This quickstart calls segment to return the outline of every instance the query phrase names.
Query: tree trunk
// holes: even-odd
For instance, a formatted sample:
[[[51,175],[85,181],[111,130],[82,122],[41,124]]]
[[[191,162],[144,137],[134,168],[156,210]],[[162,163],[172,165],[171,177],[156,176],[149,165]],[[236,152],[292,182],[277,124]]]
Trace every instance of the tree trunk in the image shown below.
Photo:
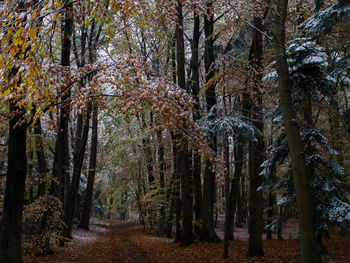
[[[24,118],[25,112],[23,108],[18,106],[16,100],[9,101],[9,110],[11,117],[9,121],[9,133],[8,142],[6,186],[3,207],[3,211],[0,235],[0,262],[13,263],[22,263],[22,223],[25,186],[27,171],[26,140],[26,130],[27,124]],[[11,92],[19,92],[20,76],[17,76],[18,68],[14,67],[8,74],[8,88],[15,89]],[[22,15],[24,12],[24,1],[18,1],[16,15]],[[12,84],[16,78],[19,79],[17,84]],[[16,54],[25,56],[25,53],[21,53]],[[19,47],[20,52],[24,52],[21,47]],[[22,100],[23,93],[20,97]],[[17,58],[19,63],[21,61]]]
[[[283,206],[280,206],[279,209],[279,216],[278,223],[277,238],[278,240],[282,240],[283,239],[282,235],[283,223],[284,215],[284,211]]]
[[[65,209],[65,222],[67,227],[64,230],[63,235],[67,238],[72,238],[71,236],[73,224],[74,213],[79,186],[82,166],[83,164],[87,139],[89,130],[89,123],[91,111],[91,105],[88,105],[87,114],[86,112],[86,117],[84,120],[84,116],[80,115],[81,119],[78,123],[76,138],[76,144],[75,144],[73,160],[74,161],[73,168],[73,173],[71,186],[70,193],[67,205]],[[82,132],[80,126],[83,126]]]
[[[42,133],[40,117],[35,124],[34,127],[34,133],[36,136],[35,140],[36,144],[36,153],[38,161],[39,178],[38,193],[38,197],[40,197],[46,194],[46,182],[47,178],[46,178],[48,170],[44,150],[42,138]]]
[[[181,219],[181,210],[180,189],[180,166],[179,161],[180,163],[178,151],[179,151],[177,144],[178,142],[178,136],[174,135],[176,136],[172,136],[173,142],[173,147],[174,169],[174,184],[173,195],[175,215],[175,235],[174,242],[179,242],[181,239],[181,227],[180,223]]]
[[[84,204],[82,215],[79,227],[84,229],[89,230],[89,224],[91,209],[93,192],[94,182],[96,171],[97,150],[98,140],[98,109],[96,103],[93,105],[92,128],[91,142],[90,151],[90,157],[88,173],[88,178],[86,191],[85,195]]]
[[[262,218],[263,210],[263,198],[262,191],[257,191],[258,187],[262,185],[262,178],[259,174],[261,170],[261,165],[263,161],[263,155],[264,143],[262,138],[257,142],[251,143],[250,147],[249,156],[249,220],[248,224],[249,240],[249,247],[246,256],[251,257],[263,256],[262,238],[263,226]],[[263,128],[261,123],[256,123],[255,125],[261,132]],[[256,115],[254,119],[259,118]]]
[[[193,206],[191,181],[190,166],[190,162],[191,160],[187,143],[176,152],[179,154],[179,158],[181,186],[181,214],[182,220],[181,241],[180,246],[187,246],[193,244],[193,230],[192,226],[193,214]],[[177,70],[178,84],[181,89],[186,90],[185,60],[184,39],[182,5],[183,5],[182,1],[178,1],[177,10],[178,17],[177,22],[176,30],[177,63]]]
[[[160,196],[164,196],[165,192],[165,181],[164,174],[166,170],[166,165],[164,159],[164,148],[162,136],[162,131],[158,129],[157,134],[159,146],[158,150],[159,162],[159,173],[160,179],[159,177]],[[163,237],[166,233],[165,229],[166,227],[165,220],[166,206],[165,197],[164,201],[160,203],[158,209],[159,215],[158,232],[158,236]]]
[[[268,203],[267,218],[267,225],[271,224],[271,223],[273,219],[273,211],[275,204],[275,196],[272,191],[269,191]],[[266,232],[266,238],[267,240],[271,240],[272,238],[272,231],[271,229],[267,229]]]
[[[262,176],[259,175],[261,171],[261,166],[264,160],[264,138],[258,138],[256,142],[250,142],[249,147],[249,220],[248,224],[249,240],[249,245],[246,257],[264,256],[262,244],[263,224],[262,216],[263,214],[263,196],[262,191],[257,190],[262,184]],[[254,17],[254,24],[255,28],[253,32],[253,39],[249,59],[252,66],[259,72],[262,66],[263,43],[261,31],[263,27],[262,24],[262,19],[258,17]],[[264,128],[262,108],[262,98],[260,94],[252,109],[252,123],[262,134]],[[256,74],[254,77],[254,88],[258,95],[261,84],[261,74]]]
[[[15,102],[10,102],[10,112],[16,115],[10,120],[9,127],[8,156],[8,167],[6,181],[6,186],[3,210],[3,217],[1,227],[0,246],[0,262],[13,263],[22,263],[22,214],[24,199],[26,174],[27,174],[26,141],[26,122],[19,123],[25,112],[17,106]]]
[[[204,173],[203,195],[202,214],[203,222],[200,240],[206,242],[216,242],[220,241],[219,237],[216,234],[214,228],[213,211],[216,192],[215,179],[215,173],[210,170],[211,164],[209,160],[206,160],[205,172]],[[214,42],[213,35],[214,19],[213,15],[208,16],[210,17],[205,16],[204,20],[205,38],[205,53],[204,57],[205,65],[206,81],[207,83],[214,77],[215,73],[213,69],[214,59]],[[207,111],[209,112],[216,103],[215,84],[206,91],[206,95]],[[216,134],[211,134],[209,140],[209,145],[216,154],[217,151]],[[207,10],[211,10],[213,4],[212,0],[207,3]]]
[[[241,195],[241,189],[240,184],[243,184],[242,177],[243,173],[244,151],[245,144],[243,139],[240,135],[237,139],[234,149],[234,156],[235,168],[234,177],[235,179],[233,183],[234,185],[234,191],[235,195],[231,197],[235,199],[236,200],[231,200],[236,203],[236,226],[238,227],[242,227],[243,219],[243,211]],[[232,225],[229,232],[233,240],[233,227]],[[231,239],[231,237],[228,238]]]
[[[229,239],[230,237],[230,227],[232,226],[233,216],[233,203],[231,199],[231,194],[233,195],[234,190],[233,185],[234,187],[233,182],[230,190],[230,162],[229,143],[228,136],[225,136],[224,141],[224,158],[226,165],[227,172],[225,175],[225,221],[224,242],[224,247],[223,258],[228,258]]]
[[[181,161],[180,165],[181,169],[181,205],[182,225],[181,238],[181,242],[180,246],[187,246],[192,244],[194,239],[193,234],[192,219],[193,221],[193,209],[192,205],[193,205],[191,176],[190,175],[189,151],[185,148],[184,152],[179,151],[179,154],[181,154]]]
[[[32,183],[33,165],[33,161],[34,153],[35,152],[31,151],[27,153],[27,175],[28,173],[27,177],[29,180],[28,198],[30,200],[28,200],[30,204],[33,203],[34,199],[33,182]]]
[[[193,119],[196,121],[200,119],[200,109],[199,98],[198,96],[200,87],[199,84],[199,51],[200,29],[200,19],[199,15],[194,12],[194,26],[193,30],[192,51],[192,91],[193,97],[197,103],[194,107],[193,115]],[[201,209],[202,203],[202,198],[201,175],[201,158],[198,154],[194,153],[193,162],[193,182],[194,204],[194,209],[195,221],[197,222],[194,226],[194,232],[198,239],[200,233],[200,228],[198,223],[202,220],[202,213]]]
[[[288,70],[288,66],[285,47],[285,25],[287,14],[288,4],[288,0],[276,0],[278,16],[276,16],[276,21],[274,27],[274,53],[276,61],[276,65],[278,76],[278,86],[281,110],[290,153],[293,174],[294,188],[295,186],[298,213],[301,256],[302,262],[306,263],[316,262],[320,262],[315,235],[314,217],[311,192],[308,185],[308,170],[306,164],[304,149],[295,113],[293,109],[293,105],[291,97],[292,86]]]
[[[51,181],[50,189],[50,193],[60,198],[65,207],[67,201],[65,198],[64,190],[66,185],[69,167],[69,145],[68,147],[69,139],[68,135],[69,113],[69,107],[64,103],[60,111],[59,124],[56,141],[55,148],[53,166],[53,177]],[[69,0],[66,4],[65,10],[65,14],[64,25],[62,30],[63,36],[62,36],[61,59],[61,65],[65,67],[70,67],[70,62],[71,46],[72,42],[71,40],[73,29],[73,17],[72,19],[73,9],[72,2]],[[62,96],[61,101],[63,102],[68,100],[70,96],[70,90],[68,89]]]

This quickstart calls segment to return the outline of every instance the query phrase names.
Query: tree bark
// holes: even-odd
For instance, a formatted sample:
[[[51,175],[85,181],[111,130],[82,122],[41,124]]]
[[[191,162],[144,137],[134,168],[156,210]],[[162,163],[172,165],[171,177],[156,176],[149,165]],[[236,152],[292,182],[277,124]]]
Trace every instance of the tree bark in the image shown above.
[[[9,110],[11,117],[9,121],[8,155],[7,153],[8,160],[6,182],[6,186],[3,207],[3,215],[1,224],[0,239],[0,262],[13,263],[22,263],[22,223],[25,186],[27,171],[26,140],[26,130],[27,124],[24,119],[25,110],[17,105],[17,101],[12,99],[9,103]],[[9,86],[15,90],[11,92],[20,92],[16,89],[20,86],[20,77],[17,76],[18,68],[14,67],[8,74]],[[18,1],[16,15],[22,14],[24,11],[24,1]],[[13,84],[13,82],[17,77],[19,80],[17,84]],[[19,52],[24,52],[21,47]],[[20,98],[25,94],[21,94]]]
[[[45,155],[42,138],[42,134],[41,121],[42,120],[38,119],[34,126],[34,133],[37,137],[35,138],[36,142],[36,153],[38,161],[39,178],[38,193],[38,197],[40,197],[46,194],[46,182],[47,178],[46,178],[48,170]]]
[[[204,175],[203,193],[202,214],[203,222],[200,240],[206,242],[216,242],[220,241],[219,237],[215,234],[213,217],[215,194],[216,196],[215,173],[210,170],[211,164],[209,160],[206,160],[206,163]],[[204,56],[206,79],[207,83],[214,77],[215,73],[213,69],[214,59],[214,41],[213,37],[214,19],[213,15],[205,16],[204,20],[205,40],[205,52]],[[209,112],[216,103],[215,84],[206,91],[206,95],[207,111]],[[209,140],[209,145],[216,154],[217,151],[216,134],[211,134]],[[207,10],[211,10],[213,6],[213,2],[209,1],[207,4]]]
[[[10,120],[9,127],[8,156],[8,167],[6,181],[6,186],[3,210],[3,217],[1,227],[0,246],[0,262],[13,263],[22,263],[22,214],[24,199],[26,174],[27,174],[26,141],[26,122],[19,123],[25,112],[17,106],[15,102],[10,102],[10,112],[16,116]]]
[[[191,160],[187,143],[184,144],[177,152],[179,155],[180,172],[181,188],[181,212],[182,222],[181,241],[180,246],[187,246],[193,244],[193,230],[192,226],[193,214],[193,206],[191,181],[190,166],[190,162]],[[178,84],[181,89],[186,90],[185,60],[184,39],[182,5],[183,5],[182,1],[178,1],[177,10],[178,17],[177,22],[176,30],[177,64],[177,70]]]
[[[273,218],[273,211],[275,204],[275,196],[272,191],[269,191],[268,203],[267,218],[267,225],[268,225],[272,222]],[[266,238],[267,240],[271,240],[272,238],[272,231],[271,229],[267,229],[266,232]]]
[[[285,27],[288,5],[288,0],[276,0],[277,8],[277,14],[274,29],[274,53],[276,61],[276,65],[278,76],[278,86],[281,111],[290,153],[294,185],[296,193],[299,225],[299,240],[301,251],[301,259],[303,263],[320,262],[315,235],[314,217],[311,192],[308,185],[308,169],[307,169],[304,149],[295,113],[293,109],[293,105],[291,97],[292,86],[288,70],[288,66],[285,47]]]
[[[164,196],[165,192],[165,181],[164,174],[166,170],[166,165],[164,159],[164,148],[162,136],[162,131],[158,129],[157,134],[159,146],[158,150],[159,162],[159,179],[160,195]],[[158,236],[163,237],[166,233],[165,229],[166,229],[165,219],[166,207],[165,199],[164,197],[164,201],[159,204],[160,206],[158,209],[159,215],[158,232]]]
[[[175,235],[174,242],[179,242],[181,239],[181,227],[180,223],[181,219],[181,210],[180,189],[180,168],[179,161],[180,163],[178,151],[179,151],[177,144],[178,142],[178,136],[176,135],[172,135],[173,147],[173,158],[174,166],[173,170],[174,174],[173,173],[174,184],[172,196],[174,204],[175,218]]]
[[[89,230],[89,222],[90,218],[92,201],[94,182],[96,171],[97,150],[98,140],[98,108],[95,102],[93,106],[92,127],[91,143],[90,150],[90,157],[88,174],[88,178],[86,191],[84,201],[84,205],[81,219],[79,227],[84,229]]]
[[[225,218],[224,243],[224,247],[223,258],[228,258],[229,239],[230,237],[230,228],[232,224],[233,218],[233,203],[231,199],[231,194],[233,195],[234,190],[233,185],[230,187],[230,162],[229,143],[228,136],[225,136],[224,141],[224,153],[223,153],[227,171],[225,175]]]
[[[242,201],[241,194],[244,194],[243,187],[240,186],[245,184],[244,183],[242,179],[243,175],[244,153],[245,143],[243,139],[244,138],[238,137],[235,145],[234,152],[234,157],[235,167],[234,178],[236,179],[234,183],[235,194],[236,212],[236,226],[238,227],[242,227],[244,214],[243,216],[243,212]],[[229,233],[233,235],[233,226],[231,231],[231,228]],[[242,187],[242,192],[241,190]]]
[[[66,205],[67,201],[64,193],[66,184],[67,180],[66,176],[69,176],[68,169],[69,171],[69,145],[68,147],[69,139],[68,135],[69,115],[69,109],[68,105],[63,104],[61,110],[60,109],[59,125],[55,147],[53,166],[53,177],[51,181],[50,189],[50,193],[60,198],[64,206]],[[71,40],[73,29],[73,6],[72,2],[68,0],[65,9],[65,13],[64,26],[62,30],[63,36],[62,36],[61,59],[61,65],[65,67],[70,67],[70,62],[71,46],[72,42]],[[68,100],[70,96],[70,90],[68,89],[62,96],[61,101],[63,102]]]
[[[192,51],[192,94],[197,104],[194,106],[193,117],[194,121],[200,120],[200,109],[199,98],[198,96],[200,87],[199,84],[199,51],[200,29],[200,19],[199,15],[194,12],[194,26],[193,30]],[[193,180],[194,206],[194,213],[195,219],[197,223],[194,227],[194,233],[198,238],[200,234],[200,229],[198,223],[202,218],[202,213],[201,209],[202,203],[202,197],[201,174],[201,158],[198,154],[194,153],[193,162],[193,174],[192,172]]]
[[[262,191],[257,190],[262,184],[263,180],[262,176],[259,175],[261,171],[261,166],[264,160],[264,138],[257,138],[257,142],[250,142],[249,147],[249,220],[248,224],[249,240],[249,245],[246,257],[256,257],[264,255],[262,243],[263,225],[262,214],[263,216],[263,196]],[[261,31],[263,27],[262,24],[262,18],[258,17],[254,17],[254,22],[253,39],[249,59],[252,66],[259,72],[262,66],[263,44]],[[251,115],[252,123],[262,134],[264,127],[262,109],[262,96],[258,95],[257,101],[253,105]],[[261,84],[261,74],[256,74],[254,77],[254,88],[259,95],[259,88]]]
[[[80,116],[81,118],[80,123],[78,123],[76,138],[76,142],[74,151],[73,162],[74,160],[73,169],[73,173],[71,187],[68,201],[67,205],[65,209],[65,222],[67,227],[64,229],[63,234],[66,238],[71,238],[73,223],[74,213],[79,187],[82,166],[83,164],[87,139],[89,130],[89,123],[91,111],[91,105],[89,105],[86,116]],[[83,127],[82,132],[80,125],[84,126]]]

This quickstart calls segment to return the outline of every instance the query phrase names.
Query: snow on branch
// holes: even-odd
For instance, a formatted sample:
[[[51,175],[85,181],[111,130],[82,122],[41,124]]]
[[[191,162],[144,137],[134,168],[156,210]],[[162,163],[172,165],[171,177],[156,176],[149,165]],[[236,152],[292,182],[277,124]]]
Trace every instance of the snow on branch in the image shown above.
[[[306,36],[314,38],[320,35],[328,32],[332,30],[333,26],[342,21],[348,21],[350,13],[350,1],[340,1],[340,2],[328,8],[323,11],[317,13],[308,19],[302,24],[299,27],[299,29],[304,29],[306,32]]]

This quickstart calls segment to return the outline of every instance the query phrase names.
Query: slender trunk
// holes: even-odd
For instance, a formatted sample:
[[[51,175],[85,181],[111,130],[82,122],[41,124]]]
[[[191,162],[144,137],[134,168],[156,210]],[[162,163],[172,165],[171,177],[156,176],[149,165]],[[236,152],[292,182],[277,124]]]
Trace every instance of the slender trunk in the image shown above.
[[[172,238],[173,230],[173,225],[175,209],[175,198],[176,194],[175,183],[177,174],[176,169],[177,171],[177,163],[176,146],[174,140],[176,139],[172,133],[171,136],[173,143],[172,149],[173,151],[173,172],[170,184],[168,188],[168,191],[167,195],[170,200],[170,207],[166,224],[167,224],[166,229],[166,234],[167,238]]]
[[[273,210],[275,203],[275,196],[272,191],[269,191],[268,203],[267,218],[267,225],[271,224],[271,223],[273,219]],[[269,227],[266,232],[266,238],[267,240],[271,240],[272,238],[272,231]]]
[[[173,225],[174,213],[176,213],[175,221],[176,227],[175,237],[174,242],[180,241],[181,232],[179,223],[181,215],[181,207],[179,208],[178,202],[179,194],[179,182],[178,165],[177,156],[178,158],[177,149],[177,141],[175,134],[171,133],[172,142],[173,164],[173,168],[171,196],[171,204],[169,213],[167,221],[167,237],[170,238],[172,237],[172,229]],[[177,84],[176,63],[176,33],[172,40],[171,55],[172,78],[174,83]]]
[[[173,175],[171,185],[169,190],[167,190],[171,193],[169,193],[170,199],[170,206],[166,223],[166,237],[170,239],[171,238],[173,237],[173,225],[175,206],[175,202],[173,194],[174,184],[174,172]]]
[[[195,105],[193,113],[193,119],[196,121],[200,119],[200,109],[199,98],[198,96],[200,87],[199,82],[199,51],[200,29],[200,18],[198,14],[194,13],[194,24],[192,46],[192,93],[195,100],[197,104]],[[201,221],[202,217],[201,207],[202,203],[202,198],[201,175],[201,158],[198,154],[194,153],[193,162],[193,182],[194,204],[194,211],[195,219],[197,223],[194,227],[194,233],[198,238],[200,234],[200,229],[198,223]]]
[[[141,161],[139,161],[138,164],[138,176],[137,180],[138,184],[138,190],[136,198],[137,203],[139,212],[139,220],[143,227],[143,231],[144,233],[146,229],[144,214],[144,212],[142,204],[142,192],[143,194],[142,187],[142,174]]]
[[[174,202],[175,218],[175,237],[174,242],[179,242],[181,239],[181,227],[180,223],[181,219],[181,210],[180,189],[180,170],[178,149],[177,142],[178,136],[172,136],[173,140],[173,144],[174,172],[174,183],[173,198]]]
[[[88,178],[86,191],[85,195],[84,204],[82,215],[79,227],[84,229],[89,230],[89,224],[91,209],[93,192],[94,182],[96,171],[97,150],[98,140],[98,109],[96,104],[93,105],[92,126],[91,144],[90,149],[90,157],[88,173]]]
[[[242,174],[240,185],[241,189],[241,195],[240,202],[241,210],[240,217],[241,215],[240,221],[242,225],[245,225],[247,220],[247,197],[246,180],[246,170],[244,174]]]
[[[230,218],[228,233],[228,240],[234,240],[234,217],[237,206],[237,189],[239,192],[239,178],[235,178],[235,176],[231,182],[231,189],[229,199],[230,204],[231,202],[231,206],[230,208],[228,217]]]
[[[81,123],[84,123],[82,132],[80,129],[79,124],[78,124],[75,149],[74,150],[74,155],[73,162],[74,160],[72,181],[68,203],[65,210],[65,222],[67,227],[64,230],[63,235],[67,238],[71,238],[72,229],[73,225],[73,221],[75,208],[79,187],[81,171],[84,159],[86,143],[87,141],[89,129],[89,124],[91,109],[91,105],[89,105],[88,108],[85,120],[84,121],[84,116],[80,116],[82,117]]]
[[[26,154],[28,154],[27,161],[27,177],[29,180],[29,190],[28,188],[29,203],[32,203],[34,200],[33,181],[32,183],[33,164],[33,160],[34,154],[33,150]]]
[[[161,130],[157,130],[157,134],[159,146],[158,150],[159,162],[159,173],[160,179],[159,177],[160,195],[164,196],[165,192],[165,181],[164,174],[166,170],[166,165],[164,159],[164,147],[162,138],[162,134]],[[159,215],[158,232],[158,236],[162,237],[166,234],[165,227],[166,227],[165,220],[166,207],[165,198],[164,201],[159,204],[158,207]]]
[[[38,197],[40,197],[46,194],[46,182],[47,178],[46,178],[48,170],[47,164],[45,156],[42,138],[42,134],[41,123],[40,119],[38,119],[34,126],[34,133],[36,136],[35,140],[36,146],[36,153],[38,161],[39,178],[38,193]]]
[[[145,158],[147,171],[148,181],[148,191],[150,192],[154,192],[155,188],[154,184],[155,180],[153,172],[153,160],[151,148],[150,143],[151,143],[150,138],[147,134],[147,137],[142,140],[143,147],[145,154]],[[146,209],[146,214],[148,214],[148,221],[152,229],[153,227],[154,214]],[[142,114],[142,129],[145,130],[147,126],[144,114]],[[151,110],[150,115],[150,125],[152,125],[153,119],[153,114]],[[152,198],[154,195],[154,193],[151,193]],[[148,206],[147,204],[146,207]]]
[[[224,141],[224,158],[226,165],[225,184],[225,221],[224,242],[224,247],[223,258],[228,258],[229,239],[230,235],[230,228],[232,224],[233,218],[233,210],[232,212],[233,203],[231,199],[231,193],[234,193],[233,183],[230,190],[230,162],[229,143],[228,136],[225,136]]]
[[[235,166],[234,179],[235,177],[234,185],[234,189],[235,195],[234,195],[236,206],[236,212],[237,210],[236,217],[236,226],[238,227],[242,227],[243,219],[243,211],[241,195],[241,190],[240,183],[244,184],[243,183],[242,178],[243,172],[244,152],[244,148],[245,146],[243,138],[240,135],[237,139],[234,150],[234,158]],[[231,230],[230,228],[230,235],[232,232],[232,237],[233,235],[233,226]]]
[[[284,211],[283,206],[280,206],[279,209],[279,216],[278,223],[277,238],[278,240],[282,240],[283,239],[282,235],[283,221],[284,215]]]
[[[91,211],[94,182],[96,171],[97,152],[98,140],[98,109],[97,102],[91,102],[92,120],[92,130],[90,150],[90,158],[88,170],[88,175],[86,193],[85,193],[83,209],[79,227],[84,229],[89,230],[89,223]],[[93,19],[90,30],[90,34],[87,45],[89,60],[88,58],[89,63],[95,63],[96,59],[97,42],[99,41],[100,33],[102,26],[100,26],[97,33],[95,31],[95,26],[96,24],[95,19]],[[86,49],[85,47],[87,39],[87,31],[84,32],[86,33],[82,33],[81,39],[81,66],[85,66],[85,53]],[[108,7],[108,0],[107,5]]]
[[[307,263],[316,262],[320,262],[315,235],[314,217],[311,192],[308,185],[308,170],[306,164],[304,149],[295,113],[293,109],[293,105],[291,97],[292,86],[288,70],[288,66],[285,47],[285,25],[287,14],[288,4],[288,0],[276,0],[278,16],[276,16],[276,21],[274,27],[274,53],[276,61],[276,65],[278,76],[278,86],[281,110],[290,153],[293,174],[294,188],[295,186],[298,213],[300,242],[301,252],[301,261]]]

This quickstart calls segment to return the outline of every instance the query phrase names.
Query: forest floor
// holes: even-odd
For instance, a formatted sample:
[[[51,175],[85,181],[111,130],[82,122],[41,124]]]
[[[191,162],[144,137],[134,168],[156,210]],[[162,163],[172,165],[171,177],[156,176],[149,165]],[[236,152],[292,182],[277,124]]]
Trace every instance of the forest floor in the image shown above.
[[[294,258],[298,247],[298,243],[296,239],[280,240],[264,240],[264,247],[265,257],[246,259],[245,254],[247,250],[247,241],[243,240],[230,241],[229,258],[225,260],[222,257],[223,243],[212,244],[196,242],[191,247],[180,248],[177,243],[173,243],[171,239],[159,238],[143,233],[140,225],[134,221],[126,221],[124,222],[106,222],[102,224],[97,224],[92,226],[90,231],[86,231],[78,229],[73,231],[73,236],[74,240],[62,248],[56,248],[53,255],[41,257],[36,257],[27,255],[25,258],[25,263],[190,263],[213,262],[217,263],[224,262],[256,262],[298,262]],[[327,256],[323,262],[350,263],[350,237],[333,237],[324,241],[328,251]]]

